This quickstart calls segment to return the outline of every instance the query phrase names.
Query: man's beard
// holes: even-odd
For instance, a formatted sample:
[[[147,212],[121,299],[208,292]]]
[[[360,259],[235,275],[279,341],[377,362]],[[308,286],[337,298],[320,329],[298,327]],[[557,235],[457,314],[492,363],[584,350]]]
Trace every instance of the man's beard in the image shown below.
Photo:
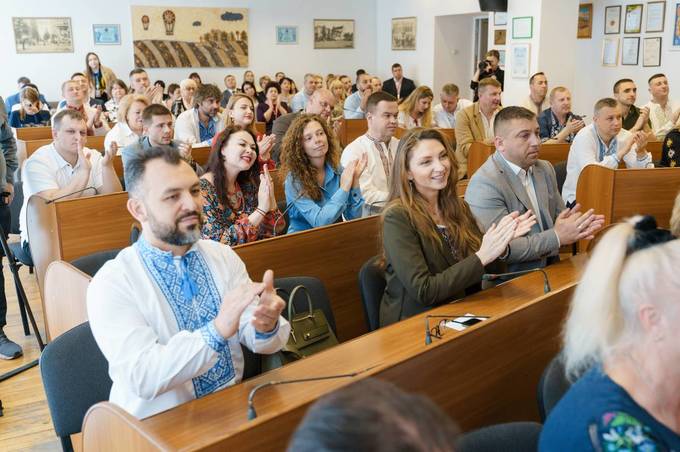
[[[159,222],[151,212],[148,213],[148,220],[151,231],[156,238],[161,241],[170,245],[179,246],[191,245],[201,239],[201,229],[204,222],[204,218],[202,212],[198,211],[189,212],[176,219],[174,225],[166,224]],[[185,232],[179,229],[179,222],[185,218],[194,215],[198,215],[198,223],[190,229]]]

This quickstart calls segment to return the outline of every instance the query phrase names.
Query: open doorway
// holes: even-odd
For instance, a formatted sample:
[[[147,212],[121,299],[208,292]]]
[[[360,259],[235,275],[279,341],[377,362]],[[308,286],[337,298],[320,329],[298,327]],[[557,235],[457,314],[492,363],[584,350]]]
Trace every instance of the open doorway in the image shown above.
[[[477,63],[483,60],[488,49],[488,37],[489,21],[487,17],[476,17],[474,25],[474,64],[473,71],[476,70]]]
[[[476,38],[473,38],[479,34],[476,30],[476,21],[480,13],[473,14],[466,14],[439,16],[435,17],[434,67],[432,87],[437,98],[442,86],[448,83],[453,83],[458,86],[462,97],[472,100],[472,91],[468,88],[476,67],[476,52],[478,45]],[[487,45],[486,39],[483,45]],[[486,25],[488,29],[488,19]]]

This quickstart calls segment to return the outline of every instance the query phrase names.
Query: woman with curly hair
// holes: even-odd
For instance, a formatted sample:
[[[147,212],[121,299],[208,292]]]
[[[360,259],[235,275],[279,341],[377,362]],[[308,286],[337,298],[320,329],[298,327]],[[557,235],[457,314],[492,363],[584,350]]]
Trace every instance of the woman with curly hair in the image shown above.
[[[503,272],[503,264],[493,262],[509,254],[509,241],[527,233],[536,221],[531,210],[522,215],[515,211],[505,216],[483,234],[465,201],[456,195],[457,165],[452,148],[441,132],[436,129],[415,128],[409,131],[401,138],[392,167],[388,203],[382,214],[383,261],[385,268],[386,286],[380,309],[380,325],[384,326],[421,313],[441,304],[460,298],[479,289],[483,274]]]
[[[335,223],[343,216],[347,219],[354,219],[360,217],[362,208],[364,202],[359,188],[359,179],[367,164],[367,158],[364,153],[360,159],[351,160],[344,170],[340,165],[340,148],[331,129],[319,115],[302,114],[292,122],[283,140],[281,150],[281,161],[285,177],[285,192],[288,205],[290,224],[288,232],[296,232]]]
[[[267,165],[268,169],[274,169],[276,164],[271,158],[271,153],[274,143],[274,135],[270,135],[258,134],[255,128],[255,113],[256,109],[254,99],[250,96],[244,93],[235,93],[230,98],[227,104],[224,114],[225,128],[234,127],[239,127],[247,130],[257,137],[257,142],[259,150],[259,159],[260,167]]]
[[[202,228],[202,237],[232,246],[271,237],[285,228],[285,221],[277,207],[272,180],[266,167],[261,175],[256,139],[252,131],[238,127],[228,127],[216,139],[206,167],[207,171],[200,179],[200,188],[204,201],[203,212],[206,218]]]
[[[398,118],[399,126],[406,129],[417,127],[429,128],[433,126],[431,105],[434,97],[432,90],[426,86],[420,86],[408,96],[404,102],[399,107],[400,112]]]

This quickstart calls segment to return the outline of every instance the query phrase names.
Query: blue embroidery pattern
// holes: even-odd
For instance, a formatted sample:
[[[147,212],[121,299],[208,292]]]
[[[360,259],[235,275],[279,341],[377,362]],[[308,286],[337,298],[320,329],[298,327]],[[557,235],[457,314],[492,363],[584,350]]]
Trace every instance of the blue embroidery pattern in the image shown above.
[[[188,273],[181,275],[170,252],[165,252],[153,247],[140,236],[135,246],[143,262],[167,300],[174,313],[179,329],[192,332],[201,329],[204,339],[206,330],[210,333],[210,324],[218,313],[221,301],[220,295],[207,264],[202,255],[194,250],[188,252],[182,258],[182,267]],[[209,371],[192,379],[196,397],[199,398],[218,390],[235,377],[235,372],[228,344],[219,344],[214,337],[206,342],[218,352],[218,361]],[[191,282],[191,293],[187,294],[187,281]]]

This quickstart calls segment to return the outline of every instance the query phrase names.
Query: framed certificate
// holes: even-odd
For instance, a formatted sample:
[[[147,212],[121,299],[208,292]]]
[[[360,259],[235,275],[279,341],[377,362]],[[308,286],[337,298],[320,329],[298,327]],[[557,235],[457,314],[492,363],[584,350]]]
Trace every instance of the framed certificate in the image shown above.
[[[641,33],[642,16],[643,10],[643,4],[632,4],[630,5],[626,5],[625,24],[624,33],[629,34]]]
[[[622,44],[622,65],[638,65],[639,59],[639,51],[640,37],[624,37]]]
[[[653,38],[645,38],[643,48],[643,67],[655,67],[660,66],[661,62],[661,47],[662,37],[655,37]]]
[[[648,2],[647,5],[646,28],[645,32],[663,32],[664,28],[665,15],[665,11],[666,1],[655,1],[653,2]]]
[[[511,59],[510,63],[511,67],[511,76],[514,78],[529,78],[530,72],[530,44],[527,43],[511,44]]]
[[[621,6],[619,5],[617,6],[610,6],[605,8],[605,34],[620,34],[620,28]]]
[[[514,17],[512,21],[512,39],[528,39],[532,38],[533,26],[533,17],[529,16],[524,17]]]
[[[617,66],[618,62],[619,37],[606,37],[603,39],[602,62],[602,66],[611,66],[609,67]]]
[[[495,12],[494,15],[494,26],[502,26],[507,25],[507,13],[505,12]]]

